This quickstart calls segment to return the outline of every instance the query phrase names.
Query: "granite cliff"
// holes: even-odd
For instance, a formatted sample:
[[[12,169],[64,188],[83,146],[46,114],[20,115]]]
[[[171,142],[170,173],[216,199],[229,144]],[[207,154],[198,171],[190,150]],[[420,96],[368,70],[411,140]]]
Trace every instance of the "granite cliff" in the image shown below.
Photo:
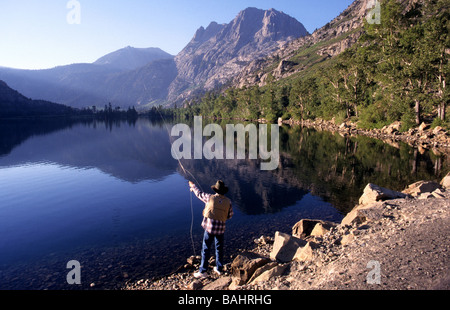
[[[303,25],[293,18],[279,11],[272,9],[266,11],[254,8],[248,8],[237,15],[235,19],[228,24],[219,25],[213,21],[207,28],[200,27],[191,41],[175,58],[179,74],[169,88],[169,101],[176,101],[188,97],[196,90],[202,91],[215,88],[226,83],[254,59],[262,58],[277,50],[281,46],[292,40],[308,35],[307,31]]]
[[[282,46],[266,58],[259,58],[255,59],[242,69],[239,74],[233,78],[232,86],[240,88],[246,86],[258,85],[262,86],[266,84],[267,78],[271,75],[276,79],[284,78],[304,70],[313,65],[338,55],[351,46],[356,43],[363,31],[362,27],[367,14],[372,8],[370,0],[356,0],[345,10],[341,14],[321,28],[317,29],[310,35],[298,38],[288,42]]]

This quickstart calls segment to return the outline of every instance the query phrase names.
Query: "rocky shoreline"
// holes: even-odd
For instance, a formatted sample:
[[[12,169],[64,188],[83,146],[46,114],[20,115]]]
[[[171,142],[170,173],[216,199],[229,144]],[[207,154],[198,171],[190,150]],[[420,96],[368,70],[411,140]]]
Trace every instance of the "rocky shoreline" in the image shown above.
[[[184,265],[171,275],[156,279],[143,279],[125,284],[123,290],[308,290],[339,289],[368,290],[393,289],[397,290],[418,289],[450,289],[449,257],[450,245],[448,238],[450,234],[450,172],[440,183],[420,181],[410,185],[402,192],[393,191],[372,184],[368,184],[356,207],[339,223],[334,223],[308,219],[302,219],[292,228],[292,234],[277,233],[273,236],[262,236],[254,241],[256,246],[250,251],[243,251],[232,258],[225,268],[224,274],[219,277],[210,271],[208,279],[195,280],[191,274],[198,269],[199,257],[189,257]]]
[[[334,120],[328,121],[322,119],[295,121],[291,119],[287,120],[278,119],[278,124],[298,125],[311,128],[333,132],[337,132],[343,136],[355,136],[362,135],[378,139],[399,149],[399,142],[403,142],[417,149],[421,152],[427,150],[431,150],[435,155],[450,154],[450,135],[445,129],[440,126],[431,128],[430,124],[423,123],[417,127],[404,132],[401,131],[401,122],[395,122],[380,129],[372,129],[368,130],[359,128],[354,122],[347,121],[337,125]]]

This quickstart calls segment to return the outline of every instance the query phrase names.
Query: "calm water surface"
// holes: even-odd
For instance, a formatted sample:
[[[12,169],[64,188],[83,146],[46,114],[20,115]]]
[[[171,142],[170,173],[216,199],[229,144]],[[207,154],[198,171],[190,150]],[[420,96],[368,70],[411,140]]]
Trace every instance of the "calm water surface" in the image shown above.
[[[95,288],[106,289],[120,288],[126,281],[157,276],[171,272],[184,263],[187,257],[200,252],[202,235],[201,220],[202,203],[190,194],[187,184],[188,178],[170,154],[171,141],[163,124],[140,118],[137,122],[119,122],[17,121],[0,121],[0,289],[87,289],[95,282]],[[229,196],[234,203],[235,216],[228,224],[226,239],[227,257],[232,256],[239,249],[251,246],[253,239],[265,234],[273,236],[276,230],[289,233],[292,226],[303,217],[338,221],[355,205],[366,184],[370,182],[398,190],[411,183],[421,179],[440,179],[448,170],[448,160],[429,152],[421,153],[405,145],[391,146],[369,138],[345,138],[335,134],[307,129],[283,127],[280,131],[280,168],[275,171],[260,171],[260,162],[248,160],[229,160],[213,161],[201,160],[183,161],[183,165],[200,182],[200,186],[206,190],[219,178],[224,180],[230,188]],[[82,264],[81,285],[68,285],[66,264],[71,260],[77,260]]]

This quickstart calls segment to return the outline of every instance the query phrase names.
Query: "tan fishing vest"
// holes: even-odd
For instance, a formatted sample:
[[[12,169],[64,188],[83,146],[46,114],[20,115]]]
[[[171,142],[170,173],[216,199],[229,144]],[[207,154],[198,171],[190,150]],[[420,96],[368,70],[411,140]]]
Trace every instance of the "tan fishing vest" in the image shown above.
[[[203,216],[211,219],[218,220],[223,222],[227,221],[230,207],[231,207],[231,202],[227,197],[220,195],[216,194],[216,195],[211,196],[203,211]]]

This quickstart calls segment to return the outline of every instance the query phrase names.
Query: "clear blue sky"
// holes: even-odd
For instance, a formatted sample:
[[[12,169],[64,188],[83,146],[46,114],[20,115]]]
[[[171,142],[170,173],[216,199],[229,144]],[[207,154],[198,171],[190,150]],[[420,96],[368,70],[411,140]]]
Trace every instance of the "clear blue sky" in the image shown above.
[[[80,24],[69,24],[66,17],[72,10],[66,7],[70,0],[0,0],[0,66],[27,69],[39,69],[74,63],[92,62],[106,54],[127,46],[140,47],[158,47],[175,56],[189,42],[197,29],[201,26],[206,27],[212,20],[221,23],[228,23],[242,10],[248,7],[255,7],[263,9],[273,8],[284,12],[302,22],[309,32],[321,27],[338,15],[351,4],[353,0],[179,0],[77,0],[81,6],[80,15]]]

